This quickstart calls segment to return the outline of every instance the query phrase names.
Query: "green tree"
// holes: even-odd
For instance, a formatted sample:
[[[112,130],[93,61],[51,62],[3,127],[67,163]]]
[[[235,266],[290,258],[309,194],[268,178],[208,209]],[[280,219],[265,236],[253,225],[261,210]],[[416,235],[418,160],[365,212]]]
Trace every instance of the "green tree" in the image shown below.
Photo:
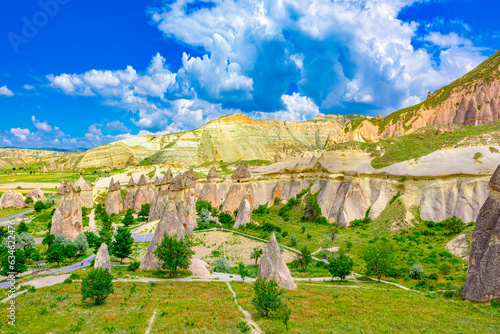
[[[291,246],[293,247],[297,245],[297,240],[296,236],[292,233],[292,234],[290,238]]]
[[[144,218],[149,216],[150,208],[150,204],[148,203],[142,205],[140,210],[138,214],[138,217],[140,217]]]
[[[286,331],[288,332],[288,322],[289,322],[292,311],[292,309],[288,306],[288,302],[286,298],[283,298],[283,301],[280,308],[279,309],[278,316],[286,327]]]
[[[0,273],[4,276],[8,276],[10,272],[11,273],[16,273],[16,275],[23,272],[27,270],[26,263],[26,259],[25,252],[20,249],[16,249],[12,251],[5,252],[2,258],[2,272]]]
[[[28,205],[34,203],[34,201],[32,197],[28,196],[27,198],[26,196],[25,203],[26,204]]]
[[[225,212],[221,212],[219,215],[219,222],[224,226],[229,228],[233,226],[234,222],[234,220],[230,213]]]
[[[34,210],[37,212],[41,212],[41,211],[46,208],[45,207],[44,203],[42,201],[38,200],[35,204],[34,206]]]
[[[328,269],[333,278],[338,277],[343,280],[351,273],[354,265],[353,259],[348,255],[346,253],[343,249],[339,249],[339,251],[329,257],[328,262]]]
[[[71,260],[76,261],[76,259],[78,256],[78,250],[76,246],[73,244],[71,243],[64,246],[64,254],[66,258],[67,258],[72,262]]]
[[[457,234],[463,231],[466,227],[465,223],[459,218],[455,216],[453,216],[441,222],[443,223],[446,230],[446,234],[449,235]]]
[[[94,232],[88,231],[87,231],[83,233],[86,237],[89,247],[98,248],[100,245],[99,237],[94,234]]]
[[[102,216],[102,227],[100,231],[98,232],[99,234],[99,247],[102,243],[106,243],[108,245],[112,244],[113,237],[113,230],[111,218],[107,214],[104,210],[104,214]]]
[[[306,203],[304,211],[304,219],[307,221],[311,222],[315,222],[322,214],[321,209],[317,202],[316,196],[312,195],[308,195],[306,198]]]
[[[34,238],[30,234],[26,232],[22,232],[22,233],[14,235],[15,241],[15,248],[18,249],[25,251],[24,250],[35,247],[35,242]],[[10,248],[9,246],[9,242],[8,238],[4,238],[1,243],[1,247],[8,248],[6,249]]]
[[[203,200],[198,200],[196,203],[196,212],[199,214],[201,214],[202,209],[205,209],[209,211],[209,212],[213,212],[214,210],[214,209],[209,201]]]
[[[113,242],[111,246],[111,250],[112,254],[119,258],[121,263],[123,263],[123,259],[128,257],[131,254],[134,241],[130,231],[125,227],[119,227],[115,236],[115,240]]]
[[[47,246],[48,247],[55,242],[55,235],[51,234],[48,232],[47,232],[44,237],[42,241],[42,244]]]
[[[238,272],[243,282],[245,279],[245,277],[248,277],[248,271],[243,262],[240,262],[238,265]]]
[[[391,265],[393,261],[393,249],[390,243],[386,241],[381,241],[373,245],[368,246],[364,251],[362,255],[362,259],[366,262],[366,271],[367,275],[375,275],[378,279],[380,281],[382,275],[387,275],[391,269]]]
[[[92,268],[87,275],[87,276],[82,279],[81,287],[82,303],[87,299],[91,299],[97,305],[102,304],[107,297],[112,293],[114,293],[113,282],[112,284],[113,277],[106,268]]]
[[[61,262],[63,262],[66,256],[65,253],[65,246],[59,243],[54,243],[49,246],[46,257],[49,262],[55,262],[59,266]]]
[[[133,214],[131,209],[128,209],[126,212],[124,217],[121,223],[125,226],[127,227],[133,224],[134,223],[134,219]]]
[[[185,237],[178,240],[176,235],[170,236],[165,232],[163,239],[154,252],[154,254],[161,264],[161,268],[170,272],[170,276],[174,277],[178,268],[187,269],[190,264],[190,259],[194,252],[191,248],[193,243],[189,237]]]
[[[301,253],[297,254],[296,257],[297,265],[301,268],[303,272],[306,272],[308,266],[312,261],[312,255],[310,251],[308,250],[307,246],[306,246],[301,249]]]
[[[280,288],[275,278],[268,281],[267,282],[265,276],[259,276],[254,284],[254,288],[255,296],[252,300],[252,304],[261,317],[268,318],[275,316],[280,307],[282,302],[281,297],[284,293],[284,289]]]
[[[85,234],[82,233],[77,236],[73,243],[74,245],[77,249],[77,254],[78,256],[86,254],[85,253],[89,247],[89,242],[88,244],[87,238]]]
[[[263,249],[259,248],[260,247],[255,247],[252,252],[250,258],[255,260],[255,265],[259,264],[258,263],[259,258],[261,257],[263,253]]]
[[[304,226],[302,226],[301,229],[302,234],[305,233],[306,227]]]
[[[24,232],[28,232],[29,230],[29,229],[27,225],[24,221],[21,221],[17,227],[16,232],[19,234]]]
[[[56,234],[55,237],[55,241],[53,242],[64,245],[71,243],[71,242],[65,235],[61,234]]]

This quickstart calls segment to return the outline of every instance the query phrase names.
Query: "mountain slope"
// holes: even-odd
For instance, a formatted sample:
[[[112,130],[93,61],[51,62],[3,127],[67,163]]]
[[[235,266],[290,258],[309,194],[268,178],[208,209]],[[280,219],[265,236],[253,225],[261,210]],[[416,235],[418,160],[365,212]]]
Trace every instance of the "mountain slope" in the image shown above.
[[[427,126],[458,125],[481,125],[495,120],[500,117],[500,50],[493,55],[473,70],[450,84],[437,90],[424,101],[416,105],[395,112],[384,118],[376,118],[368,117],[348,123],[339,133],[330,140],[328,144],[350,141],[374,142],[385,139],[397,137],[414,132],[418,129]]]
[[[304,151],[322,149],[328,137],[334,135],[349,121],[360,119],[361,115],[333,115],[319,116],[305,122],[295,122],[272,120],[254,120],[246,115],[237,114],[222,117],[192,131],[163,135],[157,135],[139,136],[100,146],[82,153],[69,154],[60,159],[60,162],[69,163],[75,168],[88,168],[105,166],[109,168],[117,168],[138,164],[148,157],[147,162],[155,164],[169,163],[185,167],[199,165],[206,162],[219,161],[229,162],[241,160],[251,160],[260,159],[274,161],[275,157],[282,158],[286,156],[300,153]]]
[[[58,160],[63,157],[70,154],[66,152],[52,151],[41,150],[23,149],[7,148],[9,149],[0,149],[0,169],[4,169],[16,167],[38,165],[47,165]]]

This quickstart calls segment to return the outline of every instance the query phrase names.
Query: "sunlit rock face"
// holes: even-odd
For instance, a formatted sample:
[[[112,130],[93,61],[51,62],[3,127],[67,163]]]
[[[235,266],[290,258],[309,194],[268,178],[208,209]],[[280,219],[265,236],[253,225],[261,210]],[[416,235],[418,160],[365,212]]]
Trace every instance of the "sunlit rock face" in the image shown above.
[[[114,213],[117,214],[123,211],[123,203],[120,190],[121,186],[119,181],[115,182],[114,183],[114,179],[111,179],[108,189],[108,194],[105,201],[106,212],[110,215]]]
[[[55,235],[60,234],[64,235],[74,241],[79,234],[83,233],[82,214],[82,202],[80,196],[81,188],[73,184],[63,180],[57,192],[57,205],[52,220],[51,230],[50,233]]]

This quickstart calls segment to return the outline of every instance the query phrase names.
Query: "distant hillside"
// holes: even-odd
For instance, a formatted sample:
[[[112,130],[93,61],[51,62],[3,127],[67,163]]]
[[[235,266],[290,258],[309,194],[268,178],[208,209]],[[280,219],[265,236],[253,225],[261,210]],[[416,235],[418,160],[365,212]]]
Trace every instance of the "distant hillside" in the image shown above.
[[[414,132],[420,128],[428,126],[453,125],[481,125],[496,120],[500,117],[500,51],[497,52],[473,70],[450,84],[437,90],[424,101],[418,104],[395,112],[384,118],[378,118],[366,117],[349,123],[335,136],[330,139],[328,145],[348,141],[371,142],[397,137]]]
[[[22,149],[12,148],[6,148],[4,149],[0,149],[0,169],[3,169],[16,167],[38,165],[47,165],[60,159],[70,153],[63,152],[43,150]]]
[[[75,168],[89,168],[105,166],[109,168],[118,168],[142,163],[161,164],[167,163],[185,167],[194,166],[209,162],[218,161],[231,162],[241,160],[267,160],[272,161],[291,155],[299,154],[304,151],[322,149],[328,137],[334,135],[347,123],[361,118],[361,115],[333,115],[319,116],[304,122],[296,122],[272,120],[256,120],[244,115],[236,114],[227,116],[214,120],[195,130],[165,135],[157,135],[139,136],[100,146],[82,153],[74,153],[63,156],[58,162],[64,164],[69,163]]]

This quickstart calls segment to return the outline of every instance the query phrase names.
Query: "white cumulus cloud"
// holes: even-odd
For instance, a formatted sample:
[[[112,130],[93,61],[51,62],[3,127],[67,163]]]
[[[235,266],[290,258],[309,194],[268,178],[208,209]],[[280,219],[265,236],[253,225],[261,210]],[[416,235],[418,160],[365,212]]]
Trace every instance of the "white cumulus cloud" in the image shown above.
[[[14,94],[5,84],[4,86],[0,86],[0,96],[5,96],[10,97],[14,95]]]

